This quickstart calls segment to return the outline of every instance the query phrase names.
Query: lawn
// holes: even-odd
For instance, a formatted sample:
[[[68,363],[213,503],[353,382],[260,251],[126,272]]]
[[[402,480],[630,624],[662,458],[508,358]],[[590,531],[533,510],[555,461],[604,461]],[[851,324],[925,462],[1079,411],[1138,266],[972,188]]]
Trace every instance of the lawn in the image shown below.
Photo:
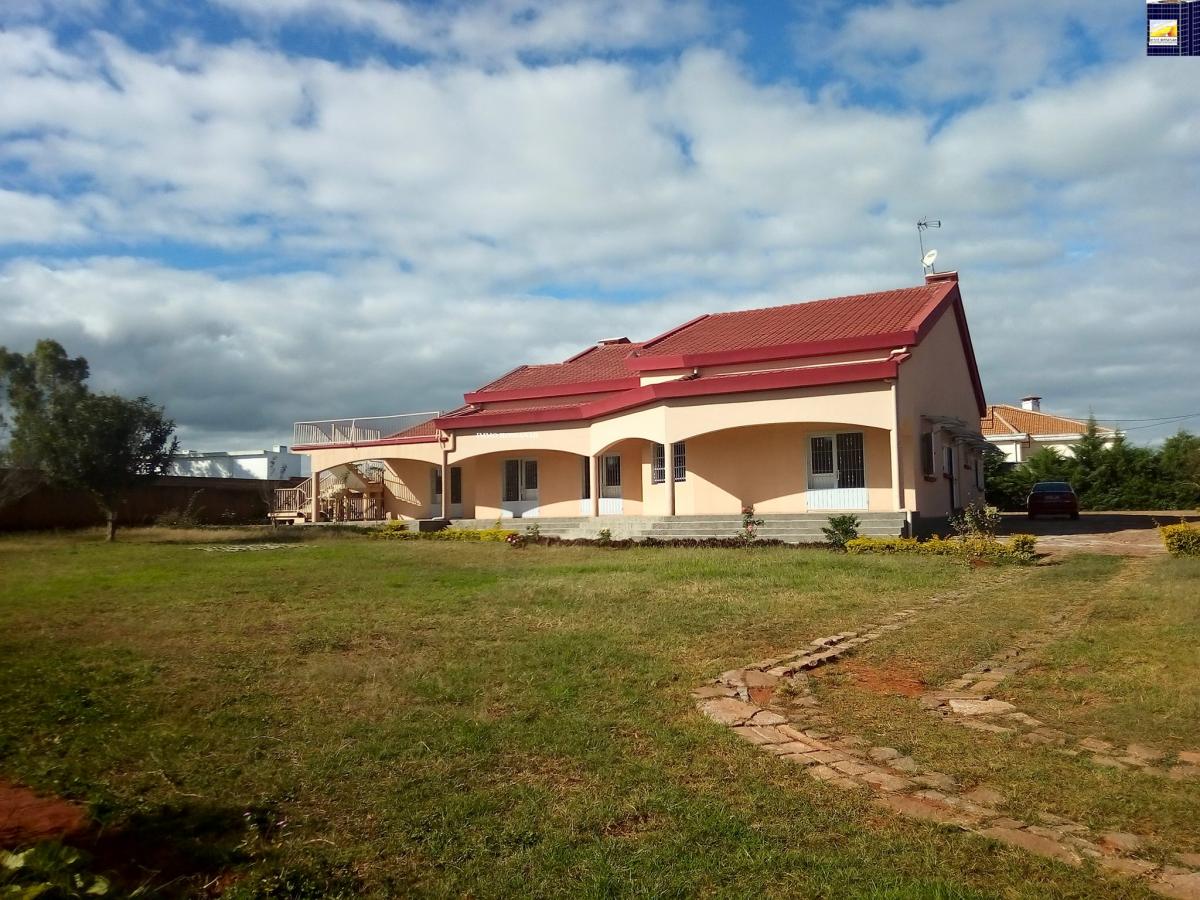
[[[1114,738],[1171,744],[1199,735],[1200,569],[1183,561],[1075,557],[1048,567],[974,569],[946,559],[844,557],[817,550],[626,550],[391,543],[342,536],[259,552],[214,553],[132,532],[110,547],[88,536],[0,538],[0,777],[84,803],[99,826],[96,868],[116,863],[113,845],[135,861],[120,873],[125,886],[144,879],[162,893],[244,896],[506,896],[719,895],[929,897],[1148,896],[1138,884],[999,847],[978,836],[897,818],[746,745],[697,714],[689,691],[721,671],[785,651],[950,590],[963,593],[963,604],[928,612],[928,621],[865,647],[859,664],[903,669],[930,684],[951,676],[1064,607],[1078,607],[1083,626],[1047,648],[1046,663],[1014,681],[1013,691],[1041,717]],[[966,781],[1002,782],[1034,805],[1061,808],[1099,826],[1160,834],[1163,853],[1200,849],[1200,835],[1186,813],[1200,802],[1196,782],[1155,783],[1133,772],[1095,772],[1081,762],[938,726],[909,699],[869,691],[834,665],[814,688],[849,726],[896,741]],[[1080,680],[1097,700],[1079,708]]]

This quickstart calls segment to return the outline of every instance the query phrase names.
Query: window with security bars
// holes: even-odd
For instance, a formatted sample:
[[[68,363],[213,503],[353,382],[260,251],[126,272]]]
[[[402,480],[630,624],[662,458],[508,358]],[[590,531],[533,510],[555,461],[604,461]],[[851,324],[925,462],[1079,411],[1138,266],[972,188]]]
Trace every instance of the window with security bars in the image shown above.
[[[862,432],[844,432],[836,435],[836,463],[839,488],[865,488],[865,469],[864,436]]]
[[[664,483],[666,479],[666,449],[664,445],[656,443],[652,445],[651,474],[651,483],[656,484]],[[672,479],[676,482],[682,482],[686,480],[686,445],[683,441],[672,444]]]
[[[452,467],[450,470],[450,503],[459,505],[462,501],[462,469],[458,467]]]
[[[443,485],[442,472],[440,468],[435,468],[431,470],[432,491],[433,496],[440,497],[443,491]]]
[[[673,474],[673,480],[676,482],[682,482],[686,480],[687,467],[686,462],[686,449],[685,442],[681,441],[673,444],[673,458],[672,462]]]
[[[591,495],[590,485],[591,479],[591,458],[585,457],[581,460],[582,464],[582,480],[581,497],[584,499],[590,499]]]
[[[610,498],[621,498],[621,456],[615,454],[602,457],[602,474],[601,497]]]
[[[828,436],[813,436],[810,443],[810,470],[812,475],[834,475],[834,446],[833,439]]]
[[[920,451],[923,477],[934,477],[936,462],[934,452],[934,441],[932,432],[925,432],[921,434]]]

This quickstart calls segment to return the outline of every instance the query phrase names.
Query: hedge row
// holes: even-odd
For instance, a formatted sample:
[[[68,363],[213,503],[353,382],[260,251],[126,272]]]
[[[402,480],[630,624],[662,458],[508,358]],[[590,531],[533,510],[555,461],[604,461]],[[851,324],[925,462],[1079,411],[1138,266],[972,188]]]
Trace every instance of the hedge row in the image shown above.
[[[1200,557],[1200,527],[1193,526],[1186,523],[1181,523],[1173,525],[1161,526],[1160,531],[1167,549],[1170,554],[1177,557]]]
[[[370,537],[379,539],[417,541],[421,540],[451,542],[486,542],[503,543],[512,535],[518,534],[516,531],[496,527],[485,529],[456,529],[448,528],[436,531],[409,531],[405,522],[391,521],[377,530],[370,532]]]
[[[846,550],[853,554],[911,554],[960,557],[959,558],[1026,563],[1035,561],[1037,537],[1029,534],[1016,534],[1006,544],[989,537],[956,538],[944,539],[937,536],[923,542],[913,538],[880,538],[860,537],[847,541]]]

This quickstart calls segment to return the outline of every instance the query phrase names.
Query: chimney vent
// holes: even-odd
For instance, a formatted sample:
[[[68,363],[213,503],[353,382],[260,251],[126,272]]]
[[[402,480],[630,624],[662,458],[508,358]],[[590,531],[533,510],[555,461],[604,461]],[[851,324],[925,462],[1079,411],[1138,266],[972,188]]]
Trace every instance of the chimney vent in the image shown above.
[[[926,273],[925,280],[927,284],[950,281],[951,282],[959,282],[958,271],[950,271],[946,272]]]
[[[1038,412],[1040,411],[1040,402],[1042,398],[1036,395],[1029,395],[1021,399],[1021,406],[1023,410]]]

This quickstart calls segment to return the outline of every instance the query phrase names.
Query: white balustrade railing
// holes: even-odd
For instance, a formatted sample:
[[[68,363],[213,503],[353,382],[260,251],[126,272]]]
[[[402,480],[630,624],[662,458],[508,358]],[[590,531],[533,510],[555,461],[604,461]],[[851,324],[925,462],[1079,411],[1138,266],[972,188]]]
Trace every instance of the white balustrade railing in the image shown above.
[[[293,446],[315,446],[337,444],[360,444],[387,439],[439,416],[439,411],[426,412],[374,417],[364,417],[298,422],[294,424]]]

